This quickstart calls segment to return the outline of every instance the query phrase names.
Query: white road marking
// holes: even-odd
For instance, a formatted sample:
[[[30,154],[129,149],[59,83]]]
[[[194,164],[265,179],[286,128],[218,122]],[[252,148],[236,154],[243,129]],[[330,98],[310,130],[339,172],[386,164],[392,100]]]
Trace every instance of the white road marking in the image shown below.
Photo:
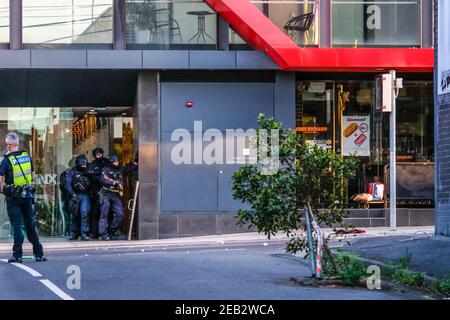
[[[27,272],[33,276],[34,277],[42,277],[42,275],[38,272],[31,268],[24,265],[20,263],[11,263],[11,265],[13,265]]]
[[[39,281],[52,291],[55,294],[59,297],[64,300],[75,300],[75,299],[68,295],[49,280],[47,279],[40,279]],[[34,277],[42,277],[42,275],[38,272],[33,269],[22,264],[15,263],[11,263],[11,265],[13,265],[27,272],[33,276]],[[0,261],[7,263],[8,263],[8,260],[4,259],[0,259]]]
[[[49,280],[45,279],[38,280],[54,293],[62,299],[65,300],[76,300],[70,296],[63,291],[54,284]]]

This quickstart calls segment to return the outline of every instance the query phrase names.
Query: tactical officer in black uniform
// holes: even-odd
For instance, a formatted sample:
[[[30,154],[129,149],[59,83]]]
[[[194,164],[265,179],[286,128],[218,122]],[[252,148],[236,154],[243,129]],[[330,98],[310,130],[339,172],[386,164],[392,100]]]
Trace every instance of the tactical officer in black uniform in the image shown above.
[[[14,240],[13,255],[8,261],[10,263],[23,263],[22,258],[23,252],[22,248],[24,237],[22,230],[24,225],[28,240],[33,244],[33,253],[37,262],[48,261],[44,256],[42,244],[40,242],[36,227],[34,205],[34,188],[31,184],[35,176],[31,158],[26,151],[19,151],[19,140],[16,133],[8,133],[6,137],[5,142],[8,151],[5,155],[0,165],[0,187],[6,198],[7,210],[8,216],[13,229]]]
[[[124,211],[122,203],[123,185],[123,174],[133,171],[137,169],[137,164],[135,161],[134,165],[127,167],[119,167],[119,158],[115,155],[111,155],[109,159],[111,164],[102,170],[101,181],[103,186],[101,192],[101,212],[99,224],[100,240],[125,240],[126,238],[124,234],[119,230],[124,217]],[[109,210],[112,209],[114,215],[110,227],[110,236],[107,234]]]
[[[65,221],[65,234],[66,236],[70,236],[71,228],[71,216],[69,208],[69,203],[71,199],[71,196],[69,192],[66,188],[66,182],[67,176],[70,171],[74,165],[75,159],[76,158],[72,158],[69,162],[68,164],[68,168],[63,171],[60,175],[59,180],[59,187],[61,194],[62,206],[62,210],[64,215]]]
[[[88,171],[88,163],[85,155],[80,155],[76,157],[75,163],[75,167],[68,173],[66,181],[66,188],[69,193],[71,198],[69,206],[72,218],[71,233],[70,240],[77,240],[80,234],[82,240],[86,241],[90,240],[89,233],[89,215],[91,208],[90,198],[91,180]],[[80,218],[80,229],[78,226],[78,221]]]
[[[92,186],[91,201],[92,207],[90,223],[90,229],[92,237],[98,238],[98,226],[100,215],[101,208],[100,207],[100,191],[102,187],[102,184],[100,179],[103,168],[109,165],[109,160],[104,157],[104,152],[102,148],[97,147],[93,150],[92,154],[95,159],[89,164],[88,169],[90,175],[92,179]]]

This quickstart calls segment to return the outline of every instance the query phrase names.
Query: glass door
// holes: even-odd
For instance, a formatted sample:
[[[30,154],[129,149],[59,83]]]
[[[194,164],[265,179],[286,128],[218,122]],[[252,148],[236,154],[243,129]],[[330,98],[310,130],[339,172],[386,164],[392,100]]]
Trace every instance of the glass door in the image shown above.
[[[304,141],[310,145],[316,145],[325,149],[336,150],[337,136],[336,124],[338,120],[334,111],[335,107],[335,99],[334,82],[330,81],[303,81],[297,83],[296,116],[296,131],[301,134]]]

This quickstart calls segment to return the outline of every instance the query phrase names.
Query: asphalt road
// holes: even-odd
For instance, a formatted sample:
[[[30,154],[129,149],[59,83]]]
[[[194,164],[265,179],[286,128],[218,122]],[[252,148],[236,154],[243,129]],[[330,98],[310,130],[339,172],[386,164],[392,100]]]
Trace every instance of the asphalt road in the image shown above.
[[[88,300],[104,299],[137,300],[208,300],[212,299],[229,300],[278,300],[343,299],[359,300],[394,299],[410,299],[415,297],[392,291],[340,288],[321,288],[303,287],[289,281],[291,277],[298,278],[309,276],[310,272],[307,264],[296,257],[285,254],[283,243],[253,243],[225,245],[184,245],[154,247],[57,250],[48,253],[49,262],[37,263],[32,260],[25,260],[23,265],[15,265],[0,261],[0,300],[20,299],[45,300],[61,299]],[[7,255],[1,254],[0,259],[8,259]],[[72,270],[79,270],[80,278],[75,277],[77,273]]]

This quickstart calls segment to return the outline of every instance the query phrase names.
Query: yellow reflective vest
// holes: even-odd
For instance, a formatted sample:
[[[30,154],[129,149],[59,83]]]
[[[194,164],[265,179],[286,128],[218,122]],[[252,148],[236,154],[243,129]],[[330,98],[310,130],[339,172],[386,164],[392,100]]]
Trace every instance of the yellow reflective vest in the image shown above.
[[[22,152],[22,154],[16,156],[10,155],[8,157],[12,167],[13,175],[13,182],[14,186],[21,186],[32,183],[32,168],[31,159],[27,152]]]

